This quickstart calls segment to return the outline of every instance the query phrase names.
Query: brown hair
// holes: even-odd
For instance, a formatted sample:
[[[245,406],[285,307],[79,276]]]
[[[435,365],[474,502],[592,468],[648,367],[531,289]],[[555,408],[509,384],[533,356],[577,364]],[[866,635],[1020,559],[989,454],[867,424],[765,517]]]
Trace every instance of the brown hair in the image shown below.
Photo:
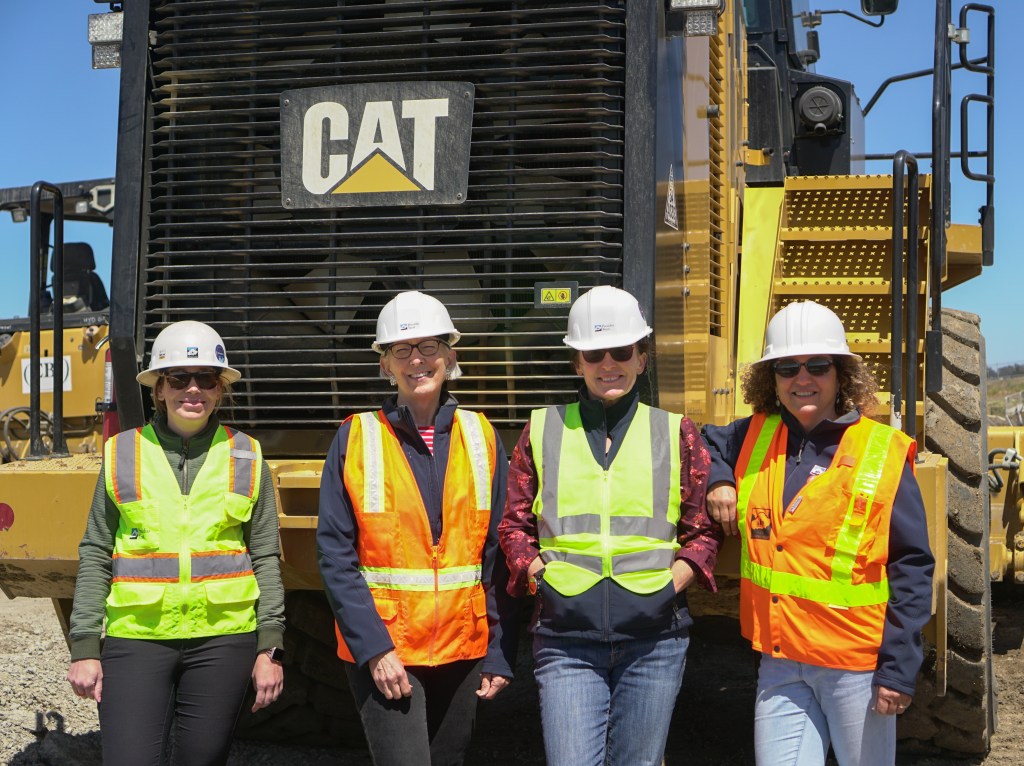
[[[866,416],[870,416],[880,406],[877,398],[878,384],[874,376],[862,359],[851,356],[832,356],[837,374],[838,392],[835,411],[841,415],[856,409]],[[781,407],[777,394],[773,364],[774,360],[752,364],[742,373],[741,388],[743,399],[756,412],[771,414],[780,413]]]

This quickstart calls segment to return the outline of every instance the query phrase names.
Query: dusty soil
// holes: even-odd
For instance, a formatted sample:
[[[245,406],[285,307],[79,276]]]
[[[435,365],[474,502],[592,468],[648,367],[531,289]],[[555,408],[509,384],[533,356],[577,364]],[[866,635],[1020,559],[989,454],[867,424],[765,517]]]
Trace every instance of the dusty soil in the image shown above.
[[[0,762],[19,766],[100,764],[96,711],[93,703],[75,698],[64,680],[69,655],[49,601],[30,599],[7,600],[0,596],[0,624],[4,628],[0,649]],[[676,709],[666,755],[666,764],[753,764],[752,701],[755,673],[749,649],[739,637],[735,619],[714,612],[723,601],[702,599],[693,605],[697,614],[683,689]],[[989,754],[983,758],[955,758],[938,755],[902,754],[897,762],[903,766],[1019,766],[1024,743],[1024,587],[1003,586],[994,592],[994,658],[999,690],[999,726]],[[529,681],[528,641],[524,638],[520,653],[519,681],[492,703],[482,706],[468,764],[542,764],[543,754],[534,687]],[[279,746],[237,740],[229,764],[339,764],[370,766],[365,751]]]

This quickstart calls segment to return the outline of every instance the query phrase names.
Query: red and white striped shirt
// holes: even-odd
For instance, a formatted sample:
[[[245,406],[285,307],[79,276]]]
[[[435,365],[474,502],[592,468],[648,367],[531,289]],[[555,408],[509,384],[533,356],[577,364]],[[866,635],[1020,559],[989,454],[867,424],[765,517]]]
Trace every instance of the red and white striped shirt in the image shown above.
[[[433,425],[428,426],[417,426],[418,431],[429,451],[433,454],[434,450],[434,437],[435,429]]]

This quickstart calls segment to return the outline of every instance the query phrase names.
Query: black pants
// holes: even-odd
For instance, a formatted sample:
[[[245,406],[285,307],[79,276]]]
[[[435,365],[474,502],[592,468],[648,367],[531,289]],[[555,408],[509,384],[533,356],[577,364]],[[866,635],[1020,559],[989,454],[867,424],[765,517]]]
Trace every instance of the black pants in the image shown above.
[[[471,739],[475,720],[477,701],[475,691],[479,688],[481,660],[465,660],[434,667],[405,667],[412,687],[412,696],[388,701],[377,688],[367,667],[358,668],[352,663],[344,663],[375,766],[461,766]]]
[[[160,766],[172,727],[174,763],[190,766],[214,766],[226,763],[234,730],[256,657],[256,634],[251,632],[236,635],[180,640],[148,640],[107,637],[102,654],[103,686],[99,714],[104,766]]]

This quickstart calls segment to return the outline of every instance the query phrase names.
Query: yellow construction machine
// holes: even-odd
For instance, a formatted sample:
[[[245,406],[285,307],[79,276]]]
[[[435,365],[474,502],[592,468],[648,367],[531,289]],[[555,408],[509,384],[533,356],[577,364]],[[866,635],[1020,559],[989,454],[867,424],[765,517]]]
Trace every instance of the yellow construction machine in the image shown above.
[[[987,751],[996,710],[991,661],[991,579],[1024,577],[1017,465],[1020,432],[987,430],[985,349],[978,318],[943,307],[943,292],[992,264],[994,10],[972,2],[954,20],[949,0],[936,2],[932,173],[918,174],[918,155],[893,151],[890,174],[865,175],[864,109],[851,83],[815,73],[819,16],[798,0],[429,0],[394,2],[327,0],[157,0],[130,3],[98,20],[97,60],[119,59],[121,70],[109,347],[116,413],[122,427],[140,426],[150,414],[135,377],[157,332],[183,318],[209,322],[219,331],[243,375],[224,418],[261,441],[277,486],[288,608],[288,697],[269,711],[308,741],[342,738],[359,725],[329,687],[340,683],[315,555],[318,491],[324,455],[343,418],[378,406],[387,393],[370,346],[379,309],[399,290],[423,289],[444,301],[463,335],[458,351],[465,374],[452,389],[464,406],[484,412],[511,445],[532,408],[571,400],[577,385],[561,345],[569,303],[582,291],[604,283],[635,293],[656,332],[652,370],[643,383],[645,400],[706,423],[725,423],[746,413],[736,386],[744,367],[759,357],[767,319],[789,301],[812,298],[835,310],[883,387],[881,417],[916,437],[937,567],[927,660],[915,705],[900,722],[901,738],[964,752]],[[91,445],[87,455],[20,460],[0,468],[0,587],[10,596],[48,597],[66,616],[98,460]],[[980,225],[949,222],[951,68],[971,68],[987,91],[970,97],[988,113],[988,144],[958,151],[965,173],[987,185]],[[865,15],[891,14],[898,0],[862,0]],[[967,26],[973,26],[985,56],[966,59]],[[4,351],[0,375],[6,397],[14,354]],[[720,571],[736,573],[735,556],[724,555]],[[86,346],[69,328],[63,348]]]

